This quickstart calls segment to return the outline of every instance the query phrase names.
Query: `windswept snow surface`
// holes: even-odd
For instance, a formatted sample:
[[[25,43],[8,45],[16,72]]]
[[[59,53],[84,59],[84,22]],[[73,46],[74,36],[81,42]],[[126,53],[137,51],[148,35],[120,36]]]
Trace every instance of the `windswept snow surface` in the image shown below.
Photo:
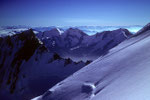
[[[114,48],[110,50],[108,54],[104,56],[99,58],[90,64],[75,73],[74,74],[50,89],[42,95],[37,99],[33,99],[36,100],[150,100],[150,68],[150,36],[150,30],[145,31],[147,32],[142,33],[139,35],[134,36],[131,38],[126,40]]]

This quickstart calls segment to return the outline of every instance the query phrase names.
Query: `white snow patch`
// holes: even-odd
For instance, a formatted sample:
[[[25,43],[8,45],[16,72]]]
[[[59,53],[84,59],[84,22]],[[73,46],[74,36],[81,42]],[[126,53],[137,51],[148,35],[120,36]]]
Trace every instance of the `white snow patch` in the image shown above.
[[[37,97],[30,100],[41,100],[41,97],[43,96],[39,96]]]
[[[52,44],[52,46],[55,46],[55,41],[53,41]]]
[[[42,44],[44,43],[39,39],[38,40],[40,44]]]
[[[74,50],[80,48],[80,46],[77,46],[72,48],[69,50]]]
[[[56,28],[57,30],[60,34],[60,35],[65,32],[63,31],[58,28]]]
[[[123,34],[127,39],[128,37],[124,31],[122,31]]]

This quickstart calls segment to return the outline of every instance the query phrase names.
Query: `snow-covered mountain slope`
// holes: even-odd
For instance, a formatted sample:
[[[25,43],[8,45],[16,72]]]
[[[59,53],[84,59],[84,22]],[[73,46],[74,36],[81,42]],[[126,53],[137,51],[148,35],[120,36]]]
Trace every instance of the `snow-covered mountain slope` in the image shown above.
[[[48,49],[54,52],[56,52],[60,55],[65,58],[72,57],[70,58],[76,61],[84,60],[82,61],[90,60],[94,60],[100,56],[105,54],[109,51],[108,50],[114,47],[123,41],[131,36],[131,34],[128,30],[124,29],[119,29],[112,31],[106,31],[99,33],[90,36],[78,29],[70,28],[63,33],[59,33],[61,32],[59,30],[54,28],[52,30],[37,34],[37,37],[41,39],[41,41],[45,44]]]
[[[60,57],[59,55],[48,50],[43,44],[35,35],[31,29],[18,34],[1,38],[0,39],[0,99],[3,100],[28,100],[32,98],[41,94],[49,88],[67,77],[73,73],[86,65],[90,63],[90,62],[85,63],[81,61],[79,62],[74,62],[70,59],[65,59]]]
[[[144,31],[140,34],[136,35],[129,39],[128,39],[121,43],[117,46],[110,50],[109,53],[104,56],[99,58],[90,64],[75,73],[71,76],[56,85],[50,89],[42,95],[33,99],[34,100],[150,100],[150,94],[149,96],[150,90],[150,55],[149,50],[150,52],[150,29],[147,30],[143,29]]]

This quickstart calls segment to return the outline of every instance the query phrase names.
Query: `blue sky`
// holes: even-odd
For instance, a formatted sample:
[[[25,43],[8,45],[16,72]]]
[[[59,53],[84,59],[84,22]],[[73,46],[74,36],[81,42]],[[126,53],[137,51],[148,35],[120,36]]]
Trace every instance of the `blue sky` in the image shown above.
[[[120,26],[131,25],[144,25],[150,22],[150,14],[149,12],[150,8],[149,3],[150,5],[150,0],[0,0],[0,24],[1,26],[8,25],[17,25],[38,26],[78,26],[91,25],[112,26],[116,26],[122,25]]]

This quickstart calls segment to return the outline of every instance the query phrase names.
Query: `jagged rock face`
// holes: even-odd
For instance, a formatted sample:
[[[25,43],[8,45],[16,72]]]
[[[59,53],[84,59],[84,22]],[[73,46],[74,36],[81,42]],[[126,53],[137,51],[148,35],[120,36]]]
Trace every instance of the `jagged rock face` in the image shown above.
[[[0,99],[15,100],[27,100],[39,95],[46,90],[62,80],[76,71],[83,67],[87,64],[89,64],[89,62],[86,63],[82,62],[74,62],[70,59],[65,59],[59,56],[58,54],[49,52],[48,50],[43,44],[35,35],[32,30],[27,30],[29,31],[22,32],[22,33],[11,36],[3,37],[5,38],[0,38],[0,90]],[[43,85],[43,87],[39,86]]]
[[[7,88],[10,93],[14,93],[19,76],[21,64],[25,61],[26,62],[32,57],[36,49],[41,46],[41,45],[38,40],[35,36],[32,30],[27,30],[29,31],[22,32],[21,34],[17,34],[10,37],[11,36],[9,36],[2,38],[1,37],[0,46],[1,50],[0,51],[1,56],[0,57],[0,86],[3,90],[4,86],[8,86],[8,88]]]
[[[44,43],[48,49],[54,52],[56,52],[60,55],[66,58],[69,57],[74,60],[77,61],[82,60],[86,61],[87,60],[93,60],[97,58],[102,55],[106,54],[109,50],[117,45],[123,41],[131,36],[131,34],[128,30],[124,29],[120,29],[112,31],[107,31],[99,33],[98,33],[95,35],[90,36],[81,31],[82,30],[70,28],[60,35],[54,36],[53,33],[52,34],[49,30],[49,35],[48,37],[39,37]],[[51,36],[50,36],[51,34],[53,35]],[[56,34],[58,34],[57,32]]]
[[[34,32],[33,34],[32,30],[28,30],[30,31],[26,31],[20,34],[17,34],[13,36],[12,37],[8,36],[4,38],[3,37],[1,42],[0,40],[0,45],[1,49],[0,51],[1,57],[0,55],[1,65],[0,63],[1,72],[3,71],[2,75],[1,76],[4,76],[5,68],[2,68],[6,66],[12,66],[8,69],[10,70],[9,76],[9,79],[7,80],[7,84],[11,84],[10,88],[10,92],[14,92],[15,85],[18,78],[18,74],[20,71],[20,65],[22,64],[23,60],[28,61],[30,57],[34,54],[35,51],[40,45],[38,41],[35,37]],[[3,80],[3,77],[1,77],[0,81],[1,80]],[[9,62],[9,63],[7,62],[8,60]],[[10,80],[13,79],[12,81]]]

